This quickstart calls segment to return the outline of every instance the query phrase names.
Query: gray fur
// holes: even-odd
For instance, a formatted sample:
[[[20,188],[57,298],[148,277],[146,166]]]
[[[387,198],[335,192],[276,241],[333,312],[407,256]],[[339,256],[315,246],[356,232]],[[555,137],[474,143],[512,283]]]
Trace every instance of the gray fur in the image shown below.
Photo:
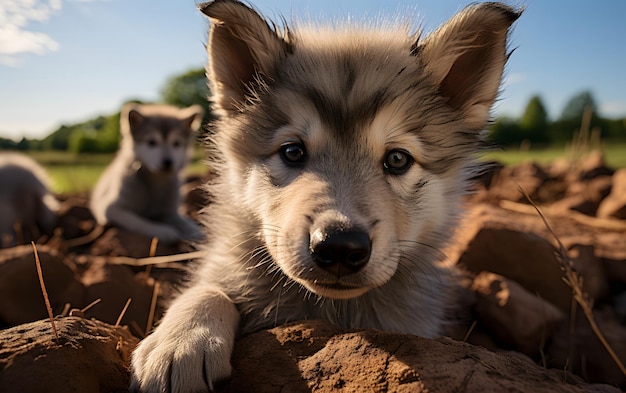
[[[96,185],[90,199],[90,207],[98,223],[102,225],[111,224],[151,237],[156,237],[163,242],[173,242],[192,239],[200,239],[202,235],[195,223],[179,214],[180,200],[181,172],[187,164],[193,147],[193,132],[199,128],[202,116],[202,109],[198,106],[181,109],[169,106],[128,104],[122,109],[121,116],[122,141],[119,151],[112,163],[108,166]]]
[[[278,31],[251,9],[235,0],[219,0],[199,6],[211,20],[208,73],[219,119],[214,123],[215,167],[221,176],[209,189],[215,201],[205,212],[208,231],[207,257],[202,261],[190,284],[173,303],[158,328],[140,344],[133,356],[133,388],[143,391],[203,391],[231,373],[230,357],[235,336],[301,319],[323,319],[346,328],[374,328],[429,337],[440,335],[453,299],[456,271],[445,263],[439,251],[454,232],[460,196],[465,192],[476,152],[481,148],[480,134],[489,117],[489,108],[495,100],[505,61],[508,30],[518,14],[506,6],[490,3],[468,7],[423,41],[401,28],[348,25],[340,28],[322,28]],[[313,240],[355,228],[366,233],[372,243],[367,265],[349,274],[332,273],[315,264]],[[384,169],[389,153],[398,150],[413,163],[398,173]],[[285,144],[296,144],[306,150],[305,160],[293,165],[284,159],[280,151]]]
[[[56,224],[57,220],[56,213],[59,208],[59,203],[49,190],[50,181],[46,172],[37,162],[27,156],[17,153],[0,152],[0,247],[16,245],[21,233],[16,233],[17,230],[35,235],[42,232],[50,232]]]

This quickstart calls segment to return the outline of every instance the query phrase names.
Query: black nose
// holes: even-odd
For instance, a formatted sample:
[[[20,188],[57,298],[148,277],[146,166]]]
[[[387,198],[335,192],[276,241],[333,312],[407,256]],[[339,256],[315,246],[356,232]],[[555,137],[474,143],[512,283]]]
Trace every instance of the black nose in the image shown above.
[[[335,231],[330,233],[325,236],[316,236],[312,237],[310,247],[311,253],[314,260],[318,266],[338,277],[351,273],[356,272],[365,266],[369,259],[371,252],[371,241],[367,233],[360,230],[351,229],[343,231]]]
[[[172,170],[173,166],[173,160],[170,158],[164,158],[162,161],[162,167],[164,171],[168,171]]]

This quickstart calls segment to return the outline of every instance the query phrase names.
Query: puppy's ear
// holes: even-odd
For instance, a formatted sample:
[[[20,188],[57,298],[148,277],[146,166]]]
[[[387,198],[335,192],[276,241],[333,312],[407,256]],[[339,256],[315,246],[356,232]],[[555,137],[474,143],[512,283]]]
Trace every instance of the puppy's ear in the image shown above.
[[[217,0],[212,2],[204,3],[199,5],[200,11],[210,18],[211,25],[207,49],[209,60],[207,71],[216,108],[229,113],[238,109],[255,90],[259,84],[271,77],[276,63],[290,50],[290,46],[287,42],[278,32],[275,26],[271,27],[257,12],[238,1],[232,0]]]
[[[139,105],[133,103],[129,103],[124,105],[121,111],[120,116],[120,125],[122,135],[126,136],[130,136],[133,134],[133,130],[136,130],[145,121],[145,117],[140,113],[139,109]]]
[[[439,87],[441,94],[449,100],[449,104],[454,108],[461,111],[465,123],[469,128],[478,130],[484,127],[490,116],[490,109],[497,96],[505,64],[508,57],[507,46],[508,29],[522,13],[500,3],[481,3],[467,7],[427,37],[417,48],[417,55],[422,59],[425,70]]]
[[[182,110],[182,115],[181,117],[183,125],[188,129],[192,131],[197,131],[200,127],[202,123],[202,119],[204,114],[203,108],[199,105],[193,105]]]

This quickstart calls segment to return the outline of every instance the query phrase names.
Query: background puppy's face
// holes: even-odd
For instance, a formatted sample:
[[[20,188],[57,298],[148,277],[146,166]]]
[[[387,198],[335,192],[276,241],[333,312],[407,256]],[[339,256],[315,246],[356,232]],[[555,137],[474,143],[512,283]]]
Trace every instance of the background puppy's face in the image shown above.
[[[121,127],[126,145],[131,145],[136,159],[150,171],[154,173],[173,174],[177,173],[187,165],[193,146],[193,132],[200,127],[203,110],[198,106],[181,109],[175,107],[162,105],[148,105],[128,104],[123,109],[121,115]]]
[[[188,158],[187,152],[189,142],[187,132],[180,126],[174,129],[168,128],[176,125],[165,124],[161,125],[156,122],[147,121],[144,125],[133,130],[134,146],[135,155],[142,165],[154,173],[175,173],[179,171],[187,164]],[[167,132],[163,132],[163,127],[168,127]]]

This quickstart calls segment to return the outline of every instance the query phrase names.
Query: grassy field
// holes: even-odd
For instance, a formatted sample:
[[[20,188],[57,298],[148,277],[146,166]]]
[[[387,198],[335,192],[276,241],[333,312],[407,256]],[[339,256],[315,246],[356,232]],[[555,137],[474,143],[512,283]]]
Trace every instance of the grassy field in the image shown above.
[[[516,165],[531,160],[543,164],[549,163],[559,158],[566,157],[570,159],[580,155],[584,156],[590,152],[586,151],[573,152],[571,148],[555,147],[550,148],[523,150],[510,150],[494,151],[485,155],[485,159],[491,159],[496,160],[508,165]],[[626,141],[613,141],[611,142],[602,142],[600,148],[604,154],[606,163],[609,167],[616,168],[626,168]]]
[[[113,154],[83,154],[79,155],[65,152],[33,152],[29,154],[47,169],[53,180],[53,192],[60,194],[82,192],[86,192],[92,189],[104,169],[113,158]],[[509,165],[515,165],[530,160],[544,164],[564,156],[573,156],[572,152],[564,147],[523,151],[517,150],[507,150],[490,152],[483,158],[497,160]],[[609,143],[604,142],[601,147],[604,153],[608,165],[615,168],[626,168],[626,141]],[[187,172],[194,174],[201,174],[206,173],[207,169],[203,163],[201,153],[198,153],[194,159]]]
[[[106,167],[114,159],[114,154],[77,154],[62,152],[50,151],[52,152],[28,152],[29,155],[44,166],[52,179],[52,187],[54,192],[58,194],[64,194],[82,192],[87,192],[91,190]],[[201,174],[206,173],[207,167],[203,164],[201,155],[196,155],[190,166],[187,169],[187,173],[196,174]]]

